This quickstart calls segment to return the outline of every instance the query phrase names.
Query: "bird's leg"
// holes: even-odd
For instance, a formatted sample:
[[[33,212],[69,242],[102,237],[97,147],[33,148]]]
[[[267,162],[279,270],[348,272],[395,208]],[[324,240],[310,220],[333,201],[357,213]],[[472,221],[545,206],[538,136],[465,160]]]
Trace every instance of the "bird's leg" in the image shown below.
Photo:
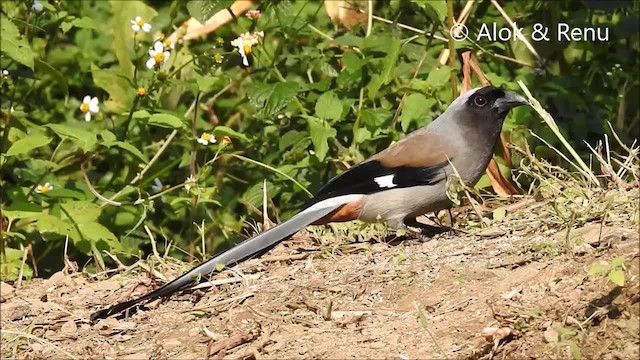
[[[405,219],[400,218],[400,219],[387,220],[387,224],[393,229],[395,230],[395,236],[398,238],[406,237],[407,238],[415,238],[422,241],[426,241],[430,239],[430,236],[425,235],[420,227],[412,226],[414,224],[407,224]],[[414,223],[419,224],[418,221]]]
[[[450,228],[443,226],[434,226],[427,224],[422,223],[417,221],[415,217],[410,218],[404,218],[404,224],[407,229],[413,230],[415,232],[417,231],[424,235],[430,237],[450,230]]]

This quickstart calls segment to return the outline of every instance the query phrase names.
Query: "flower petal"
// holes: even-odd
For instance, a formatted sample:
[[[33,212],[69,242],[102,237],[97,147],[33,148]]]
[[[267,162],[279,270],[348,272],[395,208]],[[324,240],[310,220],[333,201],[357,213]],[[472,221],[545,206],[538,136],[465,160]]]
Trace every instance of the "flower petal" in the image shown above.
[[[154,49],[156,53],[160,53],[163,52],[164,48],[164,46],[161,41],[156,41],[154,45]]]
[[[209,140],[210,145],[211,144],[215,144],[216,142],[216,138],[212,136]]]
[[[170,56],[170,52],[166,51],[163,53],[164,57],[164,62],[168,62],[167,61]]]
[[[140,22],[142,20],[140,16],[136,16],[135,18],[135,22]]]
[[[99,108],[98,104],[93,104],[95,105],[90,105],[89,108],[89,112],[96,113],[100,112],[99,111]]]
[[[88,104],[90,102],[91,98],[89,95],[85,96],[83,99],[83,103],[87,103]]]
[[[207,141],[201,138],[199,138],[198,137],[197,142],[203,145],[207,145],[208,143]]]
[[[99,102],[97,97],[93,97],[93,99],[92,97],[89,103],[90,106],[97,106]]]
[[[155,59],[152,57],[146,62],[146,66],[148,69],[152,69],[156,64]]]
[[[132,30],[135,32],[141,31],[140,30],[140,26],[136,24],[135,24],[131,26]]]
[[[149,53],[149,56],[153,57],[158,53],[155,50],[151,49],[150,49],[148,53]]]
[[[249,65],[247,56],[244,54],[244,50],[241,54],[242,56],[242,61],[243,65],[248,67]]]
[[[151,29],[151,25],[147,23],[146,23],[142,26],[142,30],[145,32],[149,32]]]
[[[86,122],[89,122],[91,119],[91,112],[89,111],[85,113],[84,118]]]

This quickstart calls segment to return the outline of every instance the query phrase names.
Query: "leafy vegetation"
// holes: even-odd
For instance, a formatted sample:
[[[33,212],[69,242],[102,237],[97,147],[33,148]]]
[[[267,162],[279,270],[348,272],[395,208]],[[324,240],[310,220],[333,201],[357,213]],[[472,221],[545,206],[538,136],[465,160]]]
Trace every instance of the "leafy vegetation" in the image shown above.
[[[75,260],[95,259],[89,266],[104,269],[110,265],[106,252],[126,257],[140,256],[152,250],[146,225],[163,248],[173,244],[192,256],[213,252],[233,241],[261,207],[264,190],[280,218],[287,218],[318,187],[349,164],[357,163],[438,116],[453,99],[451,74],[460,72],[459,62],[442,65],[438,58],[451,43],[459,50],[473,49],[492,84],[518,91],[521,80],[558,122],[558,132],[587,165],[592,154],[582,140],[592,144],[609,131],[608,121],[628,144],[640,128],[640,118],[633,100],[638,98],[638,2],[508,2],[502,9],[529,35],[535,23],[609,28],[610,41],[534,42],[536,54],[519,42],[465,41],[450,43],[396,25],[403,24],[446,38],[448,16],[445,1],[376,1],[374,15],[391,21],[359,25],[348,31],[333,23],[319,1],[260,1],[256,6],[263,15],[253,20],[242,15],[203,39],[165,44],[166,36],[191,16],[202,21],[231,6],[232,1],[25,1],[0,2],[1,17],[2,119],[2,275],[17,277],[25,248],[32,244],[38,271],[46,273],[62,268],[61,254],[68,240],[68,255]],[[506,139],[557,165],[570,165],[550,147],[561,146],[561,139],[529,109],[517,108],[505,123]],[[490,1],[475,5],[466,23],[472,34],[484,24],[511,25]],[[454,14],[459,12],[466,3],[453,1]],[[500,158],[501,169],[508,178],[511,170]],[[518,180],[524,189],[533,181],[521,176]],[[477,186],[489,187],[486,177]],[[28,265],[24,277],[33,274]],[[519,164],[518,153],[512,163]]]

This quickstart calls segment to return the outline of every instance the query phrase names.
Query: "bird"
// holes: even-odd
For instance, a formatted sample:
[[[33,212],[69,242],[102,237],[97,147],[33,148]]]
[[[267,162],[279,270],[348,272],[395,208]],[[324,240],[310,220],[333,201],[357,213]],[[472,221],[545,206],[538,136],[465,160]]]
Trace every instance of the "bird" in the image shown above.
[[[506,116],[511,109],[528,103],[526,99],[516,93],[491,86],[486,86],[470,90],[455,99],[445,111],[427,126],[414,131],[375,155],[334,177],[324,186],[291,218],[207,260],[155,290],[132,300],[122,302],[93,313],[90,318],[94,320],[115,315],[161,297],[166,297],[176,292],[185,290],[205,277],[224,268],[263,254],[307,226],[358,220],[370,223],[385,221],[392,229],[411,229],[417,216],[451,207],[452,203],[447,194],[447,181],[453,173],[465,184],[472,187],[481,178],[491,158]]]

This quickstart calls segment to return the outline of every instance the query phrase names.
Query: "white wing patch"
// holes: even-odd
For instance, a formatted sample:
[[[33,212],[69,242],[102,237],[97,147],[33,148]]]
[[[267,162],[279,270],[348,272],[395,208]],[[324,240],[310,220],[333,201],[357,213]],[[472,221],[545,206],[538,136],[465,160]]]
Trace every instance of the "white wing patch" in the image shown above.
[[[384,188],[392,188],[397,186],[398,185],[393,182],[394,180],[394,176],[396,176],[392,174],[390,175],[382,176],[374,178],[374,180],[378,185],[379,187]]]

